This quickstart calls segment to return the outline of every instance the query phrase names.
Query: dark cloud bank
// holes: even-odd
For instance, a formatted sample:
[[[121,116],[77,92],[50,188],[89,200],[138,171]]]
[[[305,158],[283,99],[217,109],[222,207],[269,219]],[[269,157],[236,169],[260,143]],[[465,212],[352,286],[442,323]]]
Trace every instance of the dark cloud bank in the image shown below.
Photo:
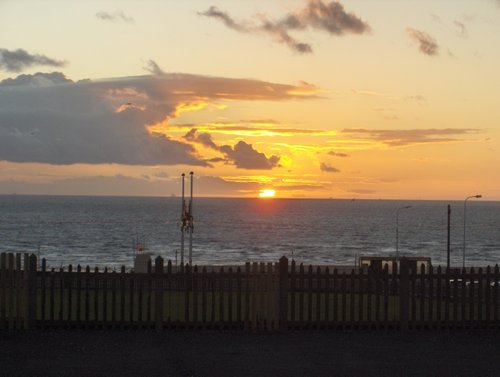
[[[209,162],[198,156],[192,143],[173,140],[163,134],[155,134],[148,131],[148,126],[167,121],[177,115],[176,109],[181,105],[195,101],[230,100],[283,100],[305,97],[297,93],[301,87],[246,79],[232,79],[183,74],[168,74],[118,78],[105,80],[72,82],[59,72],[20,76],[0,82],[0,160],[15,162],[34,162],[56,164],[91,163],[114,163],[136,165],[160,165],[185,164],[203,166],[210,166]],[[270,168],[276,166],[278,157],[268,158],[253,149],[251,145],[241,142],[234,146],[217,146],[224,157],[239,168]]]

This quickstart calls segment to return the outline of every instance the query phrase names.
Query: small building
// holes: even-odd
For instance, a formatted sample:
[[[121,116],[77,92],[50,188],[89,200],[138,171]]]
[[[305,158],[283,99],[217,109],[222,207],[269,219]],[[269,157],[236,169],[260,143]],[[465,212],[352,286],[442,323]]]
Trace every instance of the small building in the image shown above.
[[[139,273],[147,273],[148,271],[148,265],[152,264],[151,259],[151,254],[149,253],[143,252],[145,253],[136,254],[134,260],[134,272]]]
[[[134,272],[139,273],[148,273],[148,266],[152,263],[151,258],[151,254],[145,250],[145,242],[139,242],[137,239],[134,246],[135,253],[134,258]]]
[[[414,271],[419,272],[422,264],[425,266],[425,271],[429,271],[429,267],[431,266],[431,258],[422,256],[412,256],[398,257],[398,258],[389,256],[385,257],[379,256],[359,256],[359,265],[361,269],[371,269],[377,271],[381,271],[387,263],[389,272],[392,272],[395,267],[399,271],[399,264],[403,259],[409,263],[410,271]]]

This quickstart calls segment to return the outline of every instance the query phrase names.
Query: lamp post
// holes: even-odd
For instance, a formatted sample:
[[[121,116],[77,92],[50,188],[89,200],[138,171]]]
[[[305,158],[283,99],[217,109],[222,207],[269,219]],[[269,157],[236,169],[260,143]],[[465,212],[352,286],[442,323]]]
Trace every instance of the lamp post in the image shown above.
[[[482,195],[478,194],[476,195],[472,195],[465,198],[464,203],[464,210],[463,217],[464,221],[463,226],[463,263],[462,265],[464,269],[465,267],[465,263],[466,243],[466,205],[468,200],[474,198],[478,198],[476,199],[482,198]]]
[[[405,206],[398,208],[396,211],[396,260],[400,259],[399,258],[399,214],[400,210],[412,208],[412,206]]]

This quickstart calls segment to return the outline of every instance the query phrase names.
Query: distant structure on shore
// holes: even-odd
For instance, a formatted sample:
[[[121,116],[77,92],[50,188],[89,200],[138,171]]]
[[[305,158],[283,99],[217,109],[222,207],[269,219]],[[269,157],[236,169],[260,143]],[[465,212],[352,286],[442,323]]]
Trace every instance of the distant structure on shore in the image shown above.
[[[182,199],[181,206],[181,223],[180,225],[181,233],[180,260],[181,270],[185,263],[185,258],[184,254],[185,248],[185,238],[187,233],[189,237],[188,250],[188,261],[189,265],[192,265],[192,251],[194,226],[193,213],[193,177],[194,173],[190,171],[190,187],[189,202],[186,204],[185,185],[185,173],[181,173],[181,195]],[[145,251],[145,242],[141,242],[137,239],[134,246],[135,255],[134,256],[134,271],[139,273],[148,272],[148,265],[151,260],[151,254]],[[177,249],[176,251],[176,263],[177,261]],[[170,196],[175,197],[173,193]]]
[[[182,203],[181,216],[181,246],[180,250],[181,268],[183,268],[184,264],[184,247],[185,233],[188,233],[189,237],[189,248],[188,261],[189,265],[192,265],[192,237],[194,228],[193,215],[193,177],[194,173],[190,171],[190,193],[189,202],[186,206],[185,193],[185,174],[182,172],[181,179]]]

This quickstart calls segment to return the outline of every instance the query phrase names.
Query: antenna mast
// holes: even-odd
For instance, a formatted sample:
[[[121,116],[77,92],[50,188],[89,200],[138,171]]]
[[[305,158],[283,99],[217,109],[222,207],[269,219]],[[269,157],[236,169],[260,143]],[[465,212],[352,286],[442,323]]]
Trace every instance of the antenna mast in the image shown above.
[[[181,219],[181,239],[180,258],[181,270],[185,269],[184,268],[184,234],[187,223],[186,213],[186,209],[184,195],[184,185],[185,175],[183,172],[181,176],[182,188],[182,198]]]
[[[192,265],[192,236],[194,228],[193,215],[192,216],[193,210],[193,172],[190,172],[190,197],[188,206],[186,206],[185,193],[185,175],[183,172],[181,176],[182,188],[182,198],[181,221],[181,257],[180,255],[181,263],[181,272],[184,268],[184,248],[185,232],[189,232],[189,248],[188,261],[189,265]]]
[[[193,219],[193,176],[194,172],[190,172],[190,198],[188,211],[189,241],[189,265],[192,266],[192,237],[194,228]]]

